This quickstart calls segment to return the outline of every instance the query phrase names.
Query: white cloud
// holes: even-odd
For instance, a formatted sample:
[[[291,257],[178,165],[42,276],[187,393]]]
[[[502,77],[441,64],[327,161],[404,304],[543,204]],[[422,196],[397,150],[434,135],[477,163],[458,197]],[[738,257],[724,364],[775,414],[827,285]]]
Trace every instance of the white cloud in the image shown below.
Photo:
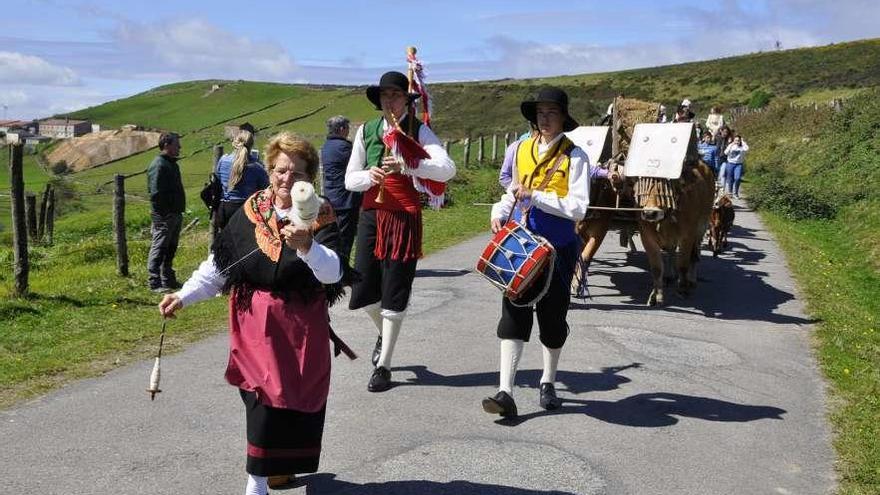
[[[14,89],[0,88],[0,104],[13,109],[26,104],[31,100],[23,90]]]
[[[152,76],[163,74],[170,78],[283,79],[293,76],[298,69],[292,58],[285,49],[276,43],[268,41],[255,41],[248,37],[236,35],[200,19],[182,21],[169,21],[151,24],[121,22],[112,34],[114,40],[127,55],[125,64],[138,75],[148,74]]]
[[[751,18],[737,21],[735,29],[719,30],[712,24],[689,23],[683,15],[682,24],[689,26],[686,36],[613,45],[604,45],[569,43],[544,44],[525,39],[514,39],[503,36],[496,36],[485,41],[489,51],[495,53],[496,62],[483,67],[493,72],[482,77],[514,77],[519,78],[603,72],[682,63],[756,52],[774,50],[777,39],[785,49],[824,44],[825,40],[811,32]]]
[[[0,51],[0,83],[13,84],[34,84],[60,86],[71,86],[80,84],[79,76],[71,69],[54,65],[39,57],[10,51]]]
[[[84,86],[69,87],[36,85],[18,86],[0,85],[0,105],[7,105],[7,118],[27,120],[65,113],[100,104],[112,98],[106,90],[95,89]]]

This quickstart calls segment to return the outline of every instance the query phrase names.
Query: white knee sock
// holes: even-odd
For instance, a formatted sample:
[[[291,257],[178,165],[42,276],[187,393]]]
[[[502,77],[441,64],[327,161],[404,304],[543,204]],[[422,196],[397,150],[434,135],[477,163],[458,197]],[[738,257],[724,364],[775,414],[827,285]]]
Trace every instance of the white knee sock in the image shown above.
[[[247,483],[245,491],[245,495],[267,495],[268,490],[267,483],[267,477],[261,476],[257,476],[249,474]]]
[[[500,377],[499,390],[506,392],[512,396],[512,391],[518,366],[524,347],[524,341],[517,339],[502,339],[500,343]]]
[[[380,356],[376,367],[383,367],[390,370],[392,357],[394,350],[401,328],[405,312],[397,312],[383,309],[381,312],[382,318],[382,347]]]
[[[380,304],[378,302],[367,306],[363,308],[364,310],[374,323],[377,329],[377,333],[381,334],[383,325],[382,320],[381,309]]]
[[[542,345],[543,353],[543,372],[540,383],[554,383],[556,379],[556,374],[559,360],[562,348],[551,349]]]

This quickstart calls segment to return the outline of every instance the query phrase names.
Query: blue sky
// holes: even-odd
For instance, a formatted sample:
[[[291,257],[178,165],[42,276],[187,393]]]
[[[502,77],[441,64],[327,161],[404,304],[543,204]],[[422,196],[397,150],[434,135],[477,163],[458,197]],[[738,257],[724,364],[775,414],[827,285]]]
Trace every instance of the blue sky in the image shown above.
[[[161,84],[185,80],[215,78],[291,82],[358,84],[374,82],[385,69],[404,69],[404,46],[417,45],[429,82],[529,77],[596,72],[683,62],[773,49],[777,39],[785,49],[880,36],[880,3],[876,0],[817,0],[601,1],[540,2],[512,0],[412,2],[393,0],[316,2],[238,1],[127,2],[52,0],[19,1],[0,18],[0,105],[8,105],[7,118],[33,118],[68,111],[135,94]]]

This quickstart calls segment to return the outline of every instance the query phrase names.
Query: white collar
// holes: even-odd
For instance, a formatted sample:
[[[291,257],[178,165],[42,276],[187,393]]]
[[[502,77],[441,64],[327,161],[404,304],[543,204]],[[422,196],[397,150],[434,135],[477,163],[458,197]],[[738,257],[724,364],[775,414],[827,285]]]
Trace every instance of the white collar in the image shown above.
[[[547,144],[542,144],[540,135],[537,139],[538,147],[538,154],[542,154],[545,152],[558,142],[564,135],[564,133],[560,133]]]

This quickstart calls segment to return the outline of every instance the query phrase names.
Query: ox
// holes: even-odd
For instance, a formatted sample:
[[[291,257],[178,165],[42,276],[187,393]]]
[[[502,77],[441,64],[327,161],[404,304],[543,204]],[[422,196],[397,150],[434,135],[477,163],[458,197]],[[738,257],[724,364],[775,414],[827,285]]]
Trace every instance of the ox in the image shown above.
[[[663,204],[661,195],[649,190],[637,196],[638,205],[644,209],[639,219],[639,233],[649,261],[653,284],[653,288],[647,301],[648,305],[665,305],[665,279],[678,279],[678,291],[683,296],[688,296],[697,284],[696,265],[699,260],[699,250],[708,222],[714,195],[714,176],[711,168],[701,161],[684,167],[676,185],[677,207],[673,208]],[[672,268],[672,260],[677,250],[677,266]]]
[[[720,252],[727,246],[727,237],[735,218],[735,214],[733,204],[730,198],[727,194],[720,194],[715,200],[709,218],[709,228],[707,234],[709,247],[713,253],[713,257],[717,257]]]
[[[714,196],[714,176],[712,170],[698,158],[692,126],[684,124],[656,124],[658,104],[621,98],[614,101],[611,131],[611,159],[604,163],[612,180],[593,180],[590,205],[596,208],[578,226],[578,232],[584,242],[579,271],[586,270],[612,223],[622,225],[621,246],[626,246],[633,231],[638,229],[648,258],[653,282],[653,289],[647,301],[648,305],[665,304],[664,276],[670,279],[678,278],[680,292],[687,296],[696,284],[696,264]],[[664,252],[669,261],[679,252],[677,268],[664,267]],[[584,278],[578,275],[578,292],[582,289]],[[642,210],[640,214],[632,212]]]

